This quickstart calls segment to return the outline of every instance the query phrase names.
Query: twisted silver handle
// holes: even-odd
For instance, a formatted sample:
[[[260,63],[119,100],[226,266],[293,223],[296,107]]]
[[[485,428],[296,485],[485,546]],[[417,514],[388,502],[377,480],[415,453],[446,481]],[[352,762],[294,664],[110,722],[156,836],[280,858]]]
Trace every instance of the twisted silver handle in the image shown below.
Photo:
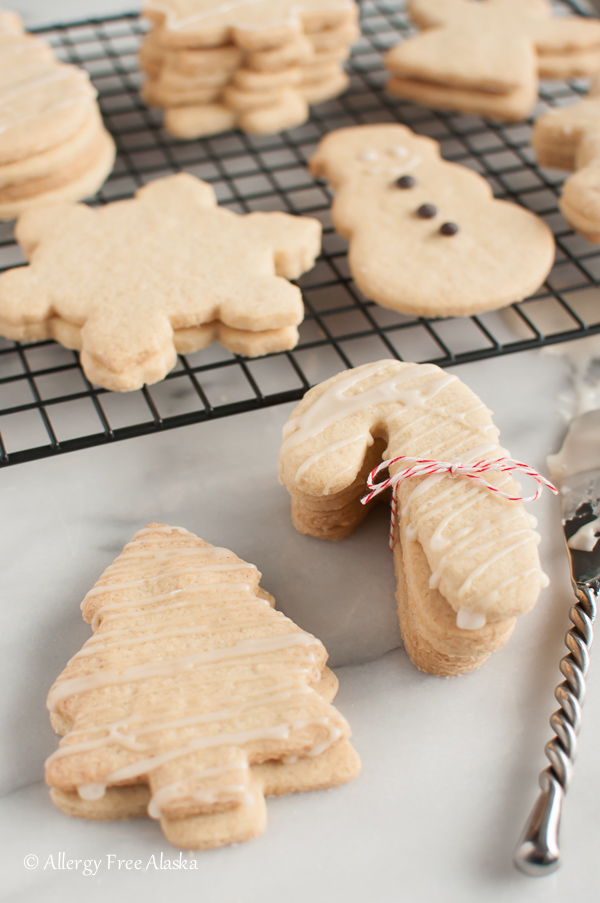
[[[569,616],[574,626],[566,633],[565,640],[569,653],[561,659],[560,669],[565,679],[555,690],[555,696],[561,707],[549,718],[556,735],[546,744],[545,753],[551,765],[541,772],[539,779],[541,790],[520,838],[514,857],[514,864],[526,874],[536,876],[548,874],[560,866],[559,833],[562,800],[570,781],[577,750],[577,740],[581,719],[581,709],[585,695],[585,680],[589,664],[589,653],[593,640],[593,625],[595,620],[598,582],[591,584],[576,584],[577,602],[572,606]]]

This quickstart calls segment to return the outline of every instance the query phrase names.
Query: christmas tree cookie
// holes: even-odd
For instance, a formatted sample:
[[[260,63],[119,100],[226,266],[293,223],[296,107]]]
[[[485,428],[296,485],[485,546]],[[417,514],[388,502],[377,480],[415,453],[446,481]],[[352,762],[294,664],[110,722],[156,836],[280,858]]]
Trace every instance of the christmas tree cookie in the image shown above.
[[[153,523],[137,533],[84,598],[81,611],[95,632],[68,664],[51,689],[47,700],[54,729],[63,736],[58,749],[46,762],[46,777],[54,803],[69,814],[99,821],[148,815],[159,820],[164,834],[175,845],[189,849],[208,849],[256,837],[266,825],[265,796],[331,787],[349,780],[359,772],[359,760],[349,741],[348,723],[330,703],[337,690],[337,680],[325,665],[328,653],[320,642],[273,608],[273,599],[259,587],[260,572],[224,548],[214,547],[182,528]]]

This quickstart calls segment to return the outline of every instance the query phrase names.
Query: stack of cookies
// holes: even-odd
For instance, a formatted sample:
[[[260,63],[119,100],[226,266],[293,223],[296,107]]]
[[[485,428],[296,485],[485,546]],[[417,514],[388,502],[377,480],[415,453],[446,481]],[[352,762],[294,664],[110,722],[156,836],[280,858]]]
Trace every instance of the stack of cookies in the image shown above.
[[[385,64],[391,75],[386,88],[391,94],[431,107],[481,115],[504,121],[520,121],[531,114],[538,96],[538,78],[568,78],[591,76],[600,69],[600,22],[579,16],[554,17],[548,0],[484,0],[476,4],[468,0],[409,0],[409,11],[420,32],[392,49],[386,56]]]
[[[104,128],[96,100],[96,93],[85,71],[57,61],[51,48],[42,41],[25,33],[19,16],[7,11],[0,11],[0,220],[12,219],[31,206],[57,200],[78,200],[96,192],[112,169],[115,152],[114,142]]]
[[[158,820],[167,839],[183,849],[204,850],[248,840],[262,833],[266,825],[265,797],[335,787],[357,776],[361,763],[349,740],[349,724],[331,704],[339,683],[325,664],[328,654],[320,641],[274,609],[275,600],[259,585],[260,571],[225,548],[210,545],[183,528],[154,523],[138,531],[84,599],[81,610],[95,632],[55,682],[48,697],[52,726],[63,736],[60,747],[46,762],[46,777],[54,803],[67,814],[97,821],[148,816]]]
[[[255,134],[269,134],[300,125],[309,117],[309,104],[321,102],[341,94],[349,82],[342,63],[349,55],[351,45],[358,35],[358,6],[351,0],[255,0],[251,2],[215,2],[211,0],[148,0],[143,13],[155,24],[144,40],[140,53],[140,64],[147,77],[142,92],[147,104],[165,109],[165,127],[174,137],[194,138],[217,133],[236,127]]]
[[[568,107],[549,110],[536,120],[530,143],[536,149],[538,165],[560,168],[575,171],[564,183],[559,204],[560,209],[571,227],[592,243],[600,244],[600,85],[597,80],[592,86],[589,95]]]
[[[309,390],[284,426],[279,466],[280,479],[291,495],[293,524],[299,532],[322,539],[338,540],[350,534],[365,517],[367,475],[380,465],[389,474],[396,503],[392,533],[399,621],[405,649],[416,666],[427,673],[448,676],[473,671],[510,638],[517,616],[531,610],[548,578],[541,570],[537,548],[538,541],[509,468],[485,471],[487,483],[454,474],[452,463],[466,465],[504,463],[509,453],[501,447],[489,410],[459,378],[431,364],[415,364],[387,359],[344,371]],[[403,481],[398,477],[418,460],[428,468]],[[385,479],[379,489],[388,488]]]
[[[79,352],[82,367],[89,380],[113,391],[128,391],[161,380],[176,363],[178,353],[196,352],[217,340],[230,351],[253,357],[294,348],[299,338],[297,327],[305,315],[300,288],[287,282],[312,268],[321,246],[321,223],[316,219],[273,211],[240,215],[218,207],[213,189],[190,174],[182,173],[153,181],[137,191],[134,198],[106,204],[95,210],[84,204],[55,204],[27,211],[19,219],[14,233],[29,264],[0,273],[0,334],[17,341],[52,338]]]

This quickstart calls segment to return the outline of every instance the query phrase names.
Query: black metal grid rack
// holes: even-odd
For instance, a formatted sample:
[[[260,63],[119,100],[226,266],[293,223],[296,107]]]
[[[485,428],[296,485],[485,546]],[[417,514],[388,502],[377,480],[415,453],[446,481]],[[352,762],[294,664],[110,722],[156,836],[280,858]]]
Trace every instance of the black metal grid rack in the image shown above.
[[[448,366],[600,332],[600,250],[569,230],[558,211],[557,197],[564,174],[538,168],[528,142],[531,124],[499,125],[474,117],[439,113],[388,97],[383,90],[385,78],[381,54],[411,31],[402,0],[365,0],[361,3],[363,36],[355,47],[349,66],[351,85],[346,95],[315,107],[309,123],[280,135],[256,137],[235,132],[200,141],[178,142],[161,130],[161,115],[145,107],[140,97],[136,52],[145,26],[135,14],[62,26],[38,32],[54,46],[59,57],[87,68],[97,88],[105,121],[116,140],[119,152],[115,170],[99,194],[99,204],[130,196],[142,183],[184,169],[213,184],[220,202],[235,211],[278,210],[319,217],[325,228],[323,254],[314,270],[300,280],[307,308],[299,345],[293,351],[248,361],[217,346],[180,358],[176,368],[163,382],[129,394],[112,393],[91,385],[81,370],[77,355],[52,342],[15,343],[0,339],[0,463],[7,465],[301,398],[308,387],[342,369],[388,356]],[[309,175],[306,164],[322,134],[344,125],[397,120],[440,141],[443,155],[487,175],[497,196],[510,198],[543,216],[556,234],[558,258],[546,284],[537,295],[505,310],[466,318],[430,320],[402,315],[377,306],[361,295],[348,272],[345,242],[334,233],[329,220],[330,192]],[[586,83],[543,83],[537,113],[551,105],[570,103],[587,88]],[[0,270],[23,262],[9,225],[0,230]],[[558,11],[582,11],[574,0],[555,0]]]

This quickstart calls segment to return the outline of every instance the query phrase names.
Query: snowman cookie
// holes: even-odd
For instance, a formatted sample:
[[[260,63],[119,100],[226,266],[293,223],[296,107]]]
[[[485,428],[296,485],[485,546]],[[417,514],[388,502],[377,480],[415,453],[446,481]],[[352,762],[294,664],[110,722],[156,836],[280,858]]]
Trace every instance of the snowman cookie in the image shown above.
[[[349,241],[349,265],[356,284],[365,295],[385,307],[414,315],[439,317],[468,315],[509,305],[537,291],[549,272],[554,261],[554,239],[547,225],[534,214],[514,204],[494,199],[488,181],[464,166],[442,160],[438,143],[399,124],[353,126],[325,135],[309,165],[314,176],[327,178],[336,192],[331,213],[336,230]]]

